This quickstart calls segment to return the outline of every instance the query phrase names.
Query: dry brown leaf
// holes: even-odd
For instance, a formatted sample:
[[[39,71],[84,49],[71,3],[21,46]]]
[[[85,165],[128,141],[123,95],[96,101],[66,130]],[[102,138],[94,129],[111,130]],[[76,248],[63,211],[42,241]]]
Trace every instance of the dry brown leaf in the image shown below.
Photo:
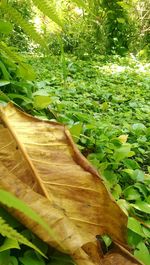
[[[127,264],[140,264],[123,248],[126,247],[126,234],[127,218],[111,196],[105,187],[97,172],[81,154],[73,142],[69,132],[64,125],[53,122],[42,121],[38,119],[26,114],[15,108],[11,103],[1,109],[0,115],[2,124],[0,128],[0,159],[1,163],[0,170],[1,176],[5,174],[5,178],[0,177],[0,186],[17,196],[24,201],[41,215],[61,238],[56,242],[48,237],[42,230],[20,213],[14,213],[23,223],[45,241],[59,249],[68,253],[72,256],[78,265],[90,265],[105,264],[115,264],[120,265]],[[113,252],[107,254],[105,259],[97,245],[96,236],[105,234],[109,235],[117,246],[118,244],[118,249],[114,248]],[[116,261],[111,262],[115,256]]]

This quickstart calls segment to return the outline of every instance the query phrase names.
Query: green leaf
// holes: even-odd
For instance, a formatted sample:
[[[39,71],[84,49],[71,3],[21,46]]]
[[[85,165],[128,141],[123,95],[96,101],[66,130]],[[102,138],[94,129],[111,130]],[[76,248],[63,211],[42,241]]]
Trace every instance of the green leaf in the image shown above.
[[[33,96],[49,96],[49,94],[45,88],[43,89],[38,89],[35,93],[34,91]],[[43,83],[44,86],[46,86],[45,82],[43,81],[42,81],[38,83]]]
[[[101,104],[101,107],[102,111],[106,111],[109,107],[109,104],[106,102],[105,102]]]
[[[83,124],[80,122],[76,122],[78,123],[73,124],[73,127],[72,125],[70,129],[69,129],[71,134],[72,134],[73,137],[75,142],[78,142],[80,135],[82,131]]]
[[[121,170],[126,173],[133,179],[133,176],[134,170],[128,168],[126,169]]]
[[[21,256],[19,259],[21,262],[21,264],[26,265],[32,264],[33,265],[45,265],[45,263],[44,259],[40,256],[36,254],[36,253],[31,250],[29,250],[25,252],[22,258]]]
[[[146,198],[147,198],[148,192],[147,185],[146,187],[145,183],[136,183],[135,182],[134,187],[138,189],[141,194]]]
[[[150,189],[150,174],[145,174],[144,179],[144,184],[145,182],[149,191]]]
[[[10,256],[10,252],[11,251],[7,250],[0,253],[0,265],[18,265],[18,262],[16,257],[12,256]]]
[[[8,94],[9,98],[13,100],[14,99],[20,99],[27,103],[28,104],[32,103],[32,100],[30,98],[16,93],[17,94],[12,94],[8,93],[7,96]]]
[[[134,133],[138,135],[139,134],[146,130],[146,129],[145,125],[141,123],[136,123],[138,124],[133,124],[132,127],[132,131],[133,129]]]
[[[150,195],[146,197],[146,201],[150,204]],[[149,190],[150,190],[150,189],[149,188]]]
[[[16,73],[18,77],[21,77],[26,80],[31,80],[31,81],[35,79],[36,76],[34,71],[32,67],[30,65],[21,63],[18,68],[18,69],[17,73]]]
[[[124,24],[126,22],[125,19],[120,17],[121,18],[117,18],[117,21],[122,24]]]
[[[148,249],[144,243],[144,242],[141,241],[137,246],[135,251],[134,252],[135,257],[140,260],[146,265],[149,265],[150,263],[150,255]]]
[[[128,154],[128,157],[131,157],[135,155],[135,152],[134,151],[130,151]]]
[[[129,229],[141,236],[144,237],[145,237],[145,233],[144,235],[141,225],[135,218],[131,217],[129,217],[128,220],[128,225],[127,225]]]
[[[104,241],[107,247],[109,247],[110,246],[112,242],[111,238],[107,235],[102,235],[101,237]]]
[[[133,174],[133,179],[138,182],[139,181],[143,182],[144,180],[144,172],[138,169],[136,169]]]
[[[103,174],[104,170],[106,170],[109,165],[109,163],[107,162],[103,162],[99,164],[99,169],[102,174]]]
[[[150,238],[150,226],[149,228],[144,226],[142,226],[143,233],[144,233],[147,238]]]
[[[131,7],[131,6],[123,1],[119,1],[116,3],[124,9],[128,11]]]
[[[39,95],[40,96],[35,96],[34,99],[34,104],[33,102],[34,107],[38,109],[42,109],[46,108],[50,105],[51,101],[51,98],[49,96]]]
[[[0,33],[6,34],[6,35],[10,33],[13,29],[13,25],[9,22],[7,20],[7,22],[3,20],[0,20]]]
[[[5,82],[7,82],[11,83],[8,81],[7,80],[10,80],[10,76],[11,77],[6,67],[2,61],[0,61],[0,68],[2,72],[2,75],[3,73],[2,79],[4,78],[5,80],[0,80],[0,86],[3,86],[9,84]]]
[[[132,206],[133,207],[138,210],[148,214],[150,214],[150,204],[146,203],[148,202],[142,201],[136,201],[135,204],[131,204]]]
[[[114,159],[119,162],[120,161],[127,157],[130,157],[134,155],[135,154],[132,150],[131,152],[131,145],[129,144],[123,144],[122,147],[121,147],[117,149],[116,150],[114,154]]]
[[[123,169],[122,171],[127,173],[131,178],[132,179],[136,182],[140,182],[139,181],[143,182],[144,180],[144,174],[145,176],[144,172],[138,169],[134,170],[130,169]]]
[[[124,165],[129,169],[134,169],[132,170],[139,169],[140,168],[139,164],[134,160],[130,159],[125,159],[123,162]]]
[[[18,261],[16,257],[12,256],[10,256],[10,263],[6,265],[18,265]]]
[[[9,82],[11,81],[4,80],[0,80],[0,88],[1,86],[5,86],[11,83]]]
[[[122,199],[119,199],[117,202],[117,203],[125,213],[127,216],[128,214],[128,212],[130,208],[129,204],[126,200]]]
[[[132,186],[128,186],[123,192],[124,196],[125,196],[126,200],[130,200],[128,201],[133,200],[137,200],[141,198],[141,196],[139,192],[133,187]]]
[[[117,173],[116,175],[113,171],[105,170],[104,169],[103,175],[109,183],[112,187],[113,186],[118,183],[118,178]]]
[[[13,238],[5,238],[3,245],[0,246],[0,252],[14,248],[12,249],[16,248],[14,249],[20,249],[20,247],[17,240]]]
[[[143,237],[140,237],[142,236],[134,232],[128,228],[127,235],[128,244],[133,248],[134,247],[135,248],[139,242],[141,242],[143,239]]]
[[[122,193],[122,190],[120,185],[118,184],[117,184],[113,187],[112,194],[114,196],[115,200],[118,200],[120,197]]]
[[[0,265],[7,265],[5,264],[9,265],[10,263],[10,251],[8,250],[6,251],[4,251],[0,253]]]

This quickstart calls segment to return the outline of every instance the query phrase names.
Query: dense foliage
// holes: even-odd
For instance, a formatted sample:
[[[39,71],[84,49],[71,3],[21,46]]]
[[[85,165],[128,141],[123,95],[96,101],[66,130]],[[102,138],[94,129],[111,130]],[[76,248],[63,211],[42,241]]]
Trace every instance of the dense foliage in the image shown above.
[[[149,191],[150,179],[149,156],[150,150],[149,145],[150,133],[149,128],[150,124],[149,87],[150,83],[149,64],[142,64],[134,58],[126,58],[122,59],[118,56],[105,58],[103,57],[95,57],[95,59],[86,61],[78,60],[72,56],[67,56],[65,61],[67,74],[67,78],[63,80],[63,66],[58,57],[52,57],[46,58],[39,58],[28,57],[28,60],[37,71],[37,78],[40,80],[24,82],[13,81],[3,87],[3,92],[12,100],[32,114],[42,118],[55,119],[68,125],[79,147],[83,153],[97,168],[101,174],[114,197],[125,212],[129,214],[129,221],[128,225],[129,229],[128,239],[131,246],[135,248],[135,255],[148,263],[148,255],[147,251],[149,234]],[[143,248],[147,255],[143,256]]]
[[[136,257],[143,261],[145,265],[149,265],[150,259],[148,251],[150,234],[150,212],[149,208],[150,200],[150,105],[149,101],[150,95],[149,89],[150,85],[149,43],[150,5],[148,0],[108,1],[101,0],[87,1],[55,1],[57,8],[50,6],[45,0],[43,5],[38,1],[12,1],[1,1],[0,22],[0,33],[1,37],[0,48],[0,84],[1,88],[0,99],[2,103],[11,100],[31,114],[46,119],[53,119],[67,124],[75,140],[82,152],[98,170],[117,202],[128,215],[128,241]],[[0,261],[9,264],[20,265],[28,263],[38,265],[44,265],[73,264],[69,257],[65,256],[50,249],[30,232],[12,218],[9,222],[10,215],[2,210],[0,215],[10,225],[36,245],[49,257],[48,261],[26,246],[19,248],[18,241],[11,241],[1,235]],[[34,28],[38,26],[33,19],[37,17],[40,18],[40,29]],[[21,55],[16,51],[31,53]]]

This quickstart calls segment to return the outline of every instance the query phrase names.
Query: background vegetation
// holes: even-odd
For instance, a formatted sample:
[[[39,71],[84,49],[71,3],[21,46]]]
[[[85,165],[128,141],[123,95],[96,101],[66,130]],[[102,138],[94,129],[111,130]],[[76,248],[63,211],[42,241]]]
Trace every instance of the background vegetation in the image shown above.
[[[140,1],[136,0],[119,1],[115,0],[85,0],[67,1],[61,0],[49,1],[1,0],[0,5],[0,84],[1,88],[0,95],[0,103],[11,100],[33,115],[46,119],[54,119],[67,124],[78,146],[83,153],[93,164],[97,168],[117,202],[128,215],[128,242],[133,249],[134,255],[146,264],[150,264],[149,248],[150,226],[150,138],[150,65],[149,61],[150,55],[150,4],[149,0]],[[36,249],[27,242],[23,246],[17,235],[15,240],[9,238],[8,234],[2,234],[0,238],[0,264],[27,265],[63,265],[74,264],[72,260],[67,256],[50,249],[42,242],[15,220],[5,211],[1,209],[1,218],[12,228],[17,230],[19,234],[23,235],[49,257],[48,261],[33,249]]]

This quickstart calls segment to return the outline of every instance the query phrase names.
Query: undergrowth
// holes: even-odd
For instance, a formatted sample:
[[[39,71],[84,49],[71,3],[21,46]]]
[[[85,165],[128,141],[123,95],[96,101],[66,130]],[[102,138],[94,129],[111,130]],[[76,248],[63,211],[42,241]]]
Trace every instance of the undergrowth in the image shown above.
[[[28,62],[32,65],[36,72],[37,76],[36,81],[30,81],[26,82],[19,80],[17,74],[15,80],[2,84],[2,90],[5,94],[1,94],[1,100],[4,100],[5,95],[31,114],[46,119],[52,119],[67,124],[80,150],[97,169],[104,180],[107,187],[111,192],[117,202],[128,216],[128,243],[133,249],[134,255],[146,264],[144,265],[149,265],[150,259],[148,251],[150,234],[150,143],[150,71],[150,64],[140,62],[133,56],[121,58],[117,56],[110,57],[96,56],[93,58],[86,57],[85,60],[80,60],[73,56],[66,56],[62,58],[55,56],[45,57],[28,56]],[[50,263],[36,263],[36,265],[51,264],[62,264],[60,260]],[[21,259],[21,264],[25,264]],[[65,261],[64,264],[70,264]]]

